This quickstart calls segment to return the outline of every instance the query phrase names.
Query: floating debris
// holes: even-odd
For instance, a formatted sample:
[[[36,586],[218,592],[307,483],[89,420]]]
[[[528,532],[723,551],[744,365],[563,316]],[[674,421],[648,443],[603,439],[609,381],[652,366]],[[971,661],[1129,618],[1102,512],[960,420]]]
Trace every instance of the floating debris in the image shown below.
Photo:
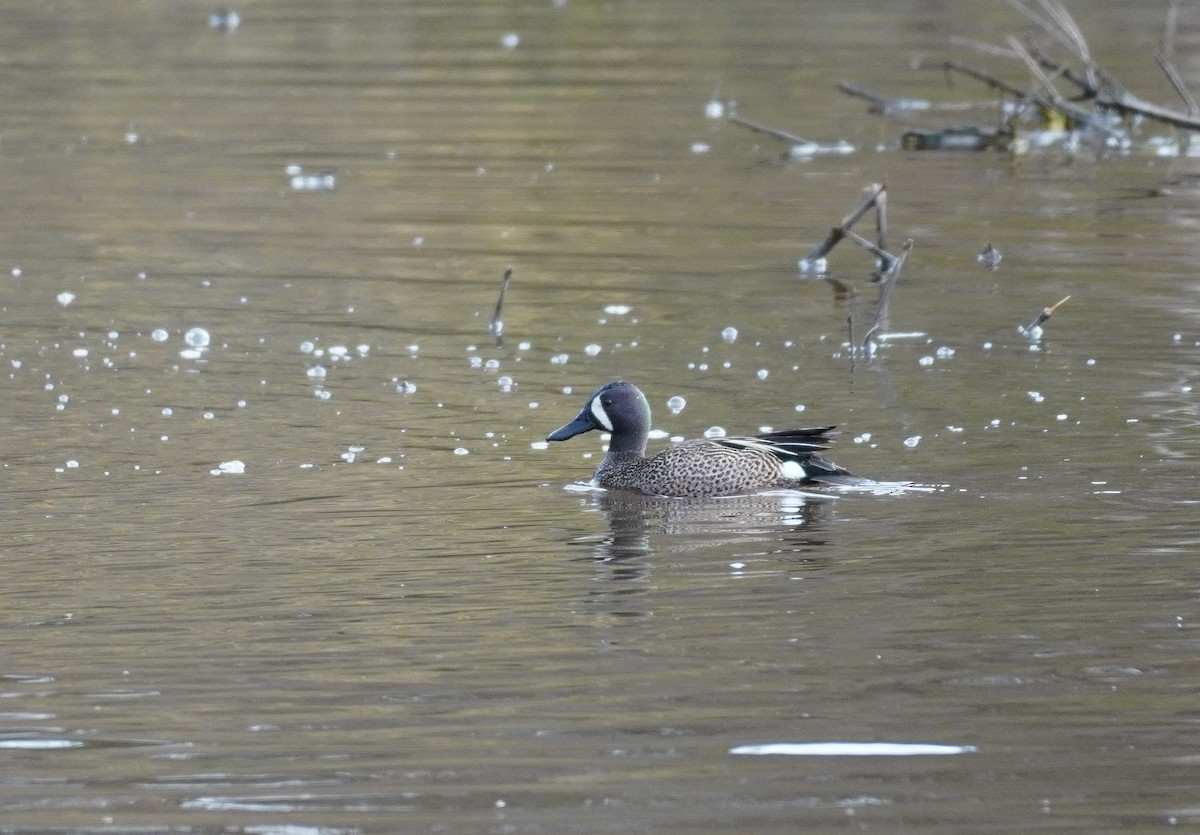
[[[946,128],[937,130],[910,130],[903,133],[900,140],[902,149],[909,151],[963,151],[1008,150],[1012,140],[1012,132],[1006,129],[984,128],[976,126]]]
[[[244,462],[235,459],[230,461],[220,462],[215,469],[210,470],[210,474],[216,476],[224,474],[244,474],[246,467]]]
[[[330,170],[326,170],[315,173],[305,173],[301,166],[293,164],[285,167],[285,174],[288,178],[289,186],[293,191],[320,192],[326,192],[333,191],[336,186],[336,174]]]
[[[227,32],[236,30],[240,25],[240,15],[235,10],[225,9],[211,14],[208,20],[208,24],[210,28],[216,31]]]
[[[744,119],[735,113],[731,113],[727,119],[731,123],[774,138],[788,144],[788,156],[794,159],[806,159],[814,156],[828,154],[851,154],[856,150],[854,146],[844,140],[831,144],[825,144],[806,139],[784,131]]]
[[[60,305],[64,307],[68,306],[76,299],[76,295],[73,293],[68,291],[64,291],[57,294],[56,300]]]
[[[1072,297],[1068,295],[1053,305],[1043,309],[1034,320],[1027,325],[1022,326],[1018,326],[1018,331],[1032,342],[1037,342],[1041,340],[1044,332],[1042,325],[1052,316],[1056,309]]]
[[[950,755],[977,752],[976,746],[920,743],[868,742],[832,742],[788,743],[784,742],[737,746],[729,750],[731,754],[740,755],[838,756],[911,756]]]
[[[1001,252],[989,242],[982,251],[977,254],[977,261],[982,265],[985,270],[994,271],[998,266],[1002,259]]]

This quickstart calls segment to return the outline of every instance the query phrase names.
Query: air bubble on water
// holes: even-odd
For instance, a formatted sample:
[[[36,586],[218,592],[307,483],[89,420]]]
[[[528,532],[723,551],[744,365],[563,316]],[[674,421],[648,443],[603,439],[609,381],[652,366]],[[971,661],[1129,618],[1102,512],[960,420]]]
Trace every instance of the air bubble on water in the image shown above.
[[[769,369],[759,369],[756,373],[756,375],[759,380],[766,380],[769,374]]]
[[[718,100],[712,99],[705,103],[705,117],[709,119],[721,119],[725,114],[725,107],[724,103]]]
[[[691,152],[698,155],[707,153],[710,149],[709,144],[701,141],[691,143]]]
[[[805,258],[799,260],[797,264],[799,272],[806,275],[810,274],[821,275],[825,274],[827,269],[827,260],[824,258],[811,259]]]
[[[935,354],[938,359],[947,359],[953,357],[956,353],[955,349],[945,346],[941,346],[936,350]]]
[[[193,327],[186,332],[184,336],[184,341],[189,347],[199,349],[206,348],[210,343],[210,335],[208,331],[200,327]]]
[[[314,391],[314,394],[318,399],[327,400],[331,399],[332,394],[329,390],[323,389],[318,389]]]
[[[508,376],[502,376],[497,379],[497,384],[502,392],[510,392],[513,388],[515,384],[512,378]]]
[[[516,33],[509,32],[502,35],[500,41],[501,45],[504,49],[511,50],[515,49],[520,44],[520,36]]]
[[[543,440],[541,441],[535,441],[530,444],[531,448],[535,450],[544,450],[549,447],[549,443]]]
[[[627,304],[609,304],[603,309],[606,314],[615,315],[625,315],[632,311],[632,307]]]
[[[151,339],[156,342],[166,342],[169,338],[169,332],[161,328],[156,328],[151,333]]]
[[[210,470],[210,474],[216,476],[224,474],[243,474],[246,469],[245,463],[240,460],[235,459],[228,461],[220,462],[215,469]]]
[[[324,379],[327,374],[327,370],[322,366],[314,366],[307,369],[306,374],[310,379]]]
[[[417,386],[409,381],[405,380],[400,380],[395,382],[395,391],[400,394],[410,394],[416,392]]]
[[[68,306],[76,299],[76,295],[68,291],[64,291],[57,294],[56,299],[59,304],[64,307]]]
[[[306,354],[311,354],[316,347],[314,342],[307,340],[300,342],[299,348],[300,352]]]
[[[82,348],[73,349],[73,356],[79,358],[84,358],[88,356],[89,352],[87,348]]]
[[[184,349],[179,352],[180,357],[184,359],[193,360],[199,359],[203,356],[204,350],[191,348],[189,349]]]
[[[328,350],[329,355],[336,360],[348,359],[349,349],[343,345],[336,345],[330,347]]]
[[[492,359],[488,359],[484,364],[484,368],[487,370],[498,370],[500,366],[500,361],[494,358]]]
[[[797,404],[793,409],[797,412],[802,412],[806,410],[806,406],[803,404]]]
[[[1066,421],[1068,418],[1068,414],[1064,413],[1059,413],[1056,417],[1056,421]]]
[[[550,357],[550,363],[562,365],[567,363],[569,359],[569,355],[565,353],[561,353]]]
[[[20,278],[22,275],[22,269],[19,267],[13,267],[11,270],[12,277],[16,278]]]
[[[726,436],[726,430],[719,426],[714,425],[704,431],[703,435],[707,438],[721,438]]]
[[[919,358],[918,363],[921,367],[928,367],[933,365],[935,360],[933,356],[926,355]]]
[[[1028,391],[1027,394],[1031,400],[1036,403],[1040,403],[1044,402],[1045,398],[1040,392],[1036,391]]]
[[[854,443],[859,444],[866,443],[870,441],[872,436],[870,432],[864,432],[854,438],[853,441]]]
[[[721,332],[721,336],[724,342],[731,344],[737,340],[738,334],[737,328],[732,326],[726,326]]]
[[[469,454],[469,450],[463,447],[458,447],[453,450],[454,454],[460,456],[464,456]]]
[[[519,343],[517,347],[519,351],[527,351],[531,349],[531,343],[527,341]]]
[[[672,414],[678,414],[683,411],[687,404],[685,398],[677,395],[669,398],[666,405]]]
[[[593,343],[585,346],[584,351],[586,355],[594,357],[598,355],[602,349],[600,345]]]
[[[903,441],[904,446],[908,448],[914,448],[918,445],[920,441],[922,436],[916,435],[908,438]]]
[[[365,357],[369,354],[370,346],[366,344],[361,344],[356,346],[356,351],[360,357]]]
[[[163,417],[169,417],[173,415],[173,409],[169,407],[163,407],[160,412]]]
[[[77,460],[72,459],[65,462],[65,466],[69,469],[79,468],[80,464]]]

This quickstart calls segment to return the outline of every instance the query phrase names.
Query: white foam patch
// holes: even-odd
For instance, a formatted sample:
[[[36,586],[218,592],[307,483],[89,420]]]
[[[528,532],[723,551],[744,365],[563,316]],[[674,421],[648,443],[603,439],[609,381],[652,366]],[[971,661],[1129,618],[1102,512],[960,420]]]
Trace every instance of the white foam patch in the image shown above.
[[[975,752],[977,747],[969,745],[954,745],[915,743],[869,742],[811,742],[807,743],[773,743],[738,746],[730,749],[730,754],[747,755],[833,756],[924,756],[951,755]]]

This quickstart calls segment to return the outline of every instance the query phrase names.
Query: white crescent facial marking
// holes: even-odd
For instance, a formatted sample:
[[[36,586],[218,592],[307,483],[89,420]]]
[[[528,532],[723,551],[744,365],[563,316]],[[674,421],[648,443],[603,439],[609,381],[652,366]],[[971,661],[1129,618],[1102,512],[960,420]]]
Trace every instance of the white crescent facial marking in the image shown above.
[[[800,481],[804,479],[807,475],[803,466],[794,460],[783,461],[781,468],[781,473],[782,477],[788,480]]]
[[[606,413],[599,397],[592,401],[590,410],[593,416],[604,429],[609,432],[613,431],[612,423]]]

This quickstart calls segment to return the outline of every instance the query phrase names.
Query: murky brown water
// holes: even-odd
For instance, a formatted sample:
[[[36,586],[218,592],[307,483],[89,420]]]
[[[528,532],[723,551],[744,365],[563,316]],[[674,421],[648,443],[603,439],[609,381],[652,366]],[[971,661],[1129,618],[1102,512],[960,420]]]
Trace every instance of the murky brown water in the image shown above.
[[[838,79],[901,95],[942,95],[941,80],[907,70],[910,58],[940,54],[950,36],[998,40],[1023,25],[1006,5],[754,2],[248,3],[236,32],[210,31],[203,4],[23,3],[0,14],[6,97],[0,124],[0,391],[6,444],[0,488],[0,832],[484,832],[1105,831],[1200,826],[1198,407],[1200,200],[1196,161],[1165,158],[906,154],[894,149],[902,124],[877,121],[832,89]],[[941,487],[883,496],[664,501],[570,491],[599,461],[598,437],[537,448],[597,384],[620,375],[640,384],[670,434],[842,423],[835,460],[861,473]],[[888,182],[893,238],[917,241],[892,304],[892,329],[919,333],[852,367],[843,345],[847,311],[869,315],[872,289],[845,303],[794,265],[872,182]],[[1172,100],[1150,56],[1161,31],[1160,8],[1073,4],[1101,60],[1146,97]],[[774,142],[703,115],[712,96],[737,100],[744,115],[824,142],[849,141],[857,152],[787,163]],[[738,756],[735,746],[828,742],[966,745],[976,750],[952,756]],[[1181,17],[1176,63],[1200,87],[1200,20]],[[502,270],[514,266],[501,346],[485,332]],[[1067,294],[1038,351],[1015,328]],[[330,192],[292,189],[286,166],[336,178]],[[837,249],[832,268],[850,279],[870,266],[864,254]],[[1005,254],[998,272],[982,273],[974,256],[989,240]],[[207,330],[208,350],[187,354],[186,331]]]

